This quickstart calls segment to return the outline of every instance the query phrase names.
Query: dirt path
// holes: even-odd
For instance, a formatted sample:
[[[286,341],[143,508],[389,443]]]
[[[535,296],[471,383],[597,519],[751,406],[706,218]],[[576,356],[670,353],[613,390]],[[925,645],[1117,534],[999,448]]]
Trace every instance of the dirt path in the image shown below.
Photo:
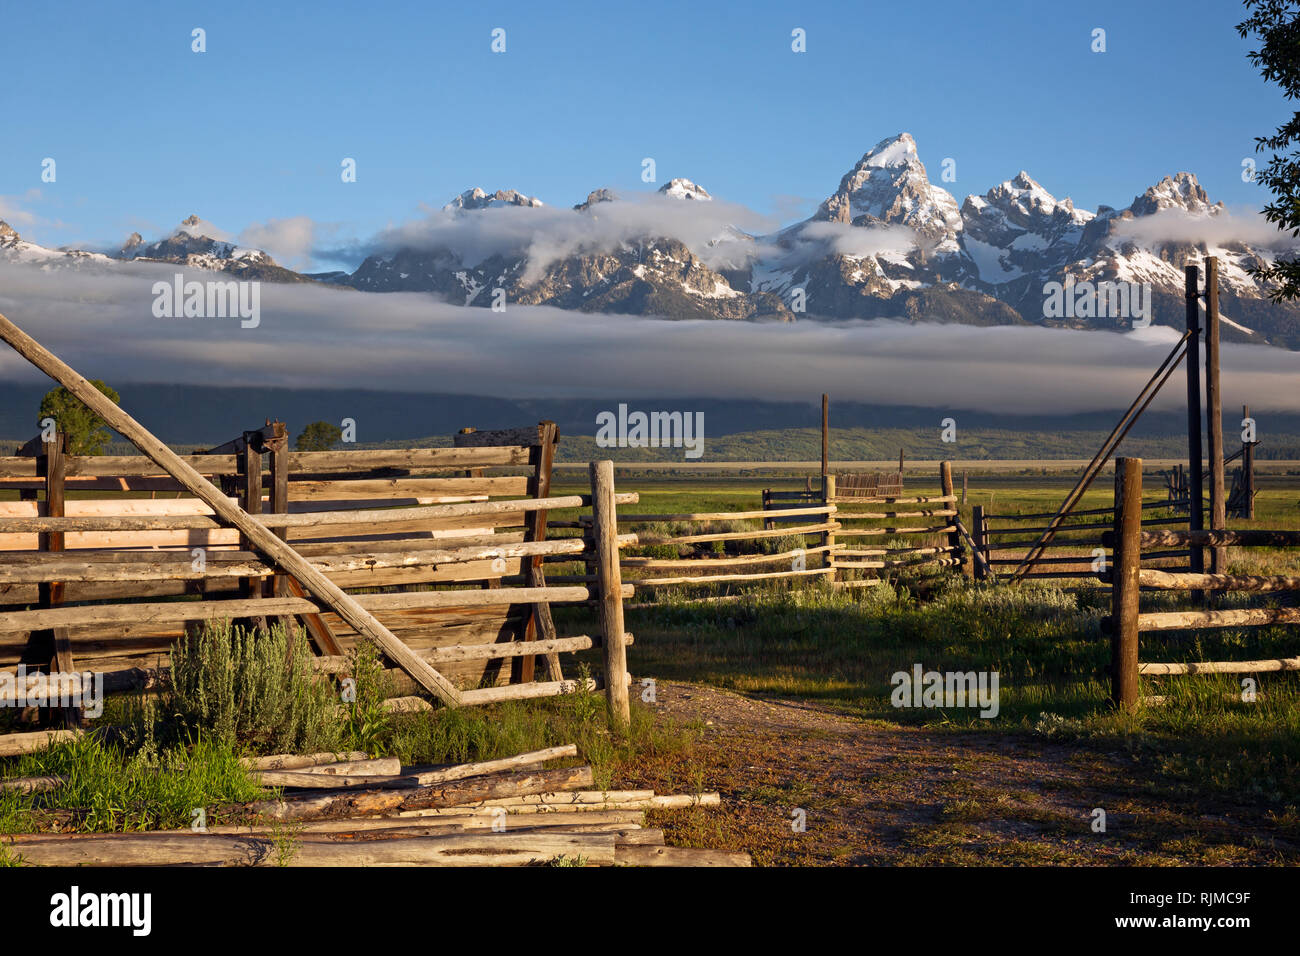
[[[749,850],[759,864],[1220,864],[1300,863],[1294,824],[1281,825],[1261,811],[1225,802],[1185,801],[1136,757],[1023,734],[938,733],[856,720],[806,702],[755,699],[701,685],[660,682],[655,707],[663,717],[702,726],[685,781],[680,761],[648,760],[632,783],[667,788],[702,787],[722,792],[724,808],[661,815],[669,843]],[[1105,832],[1093,832],[1095,809],[1105,810]],[[804,811],[806,831],[795,832],[796,811]]]

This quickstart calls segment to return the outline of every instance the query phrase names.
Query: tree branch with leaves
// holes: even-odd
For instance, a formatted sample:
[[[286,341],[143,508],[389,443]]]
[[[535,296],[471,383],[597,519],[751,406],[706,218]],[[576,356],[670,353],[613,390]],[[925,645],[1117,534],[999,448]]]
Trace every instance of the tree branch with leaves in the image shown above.
[[[1250,16],[1235,27],[1239,35],[1259,45],[1247,55],[1266,81],[1277,84],[1288,101],[1300,98],[1300,3],[1295,0],[1243,0]],[[1274,200],[1262,209],[1263,216],[1281,231],[1290,231],[1293,238],[1300,236],[1300,111],[1297,111],[1270,136],[1256,137],[1256,151],[1272,153],[1269,163],[1256,171],[1255,181],[1264,186],[1273,194]],[[1300,259],[1277,259],[1265,266],[1249,269],[1252,275],[1273,285],[1268,296],[1275,301],[1300,300]]]

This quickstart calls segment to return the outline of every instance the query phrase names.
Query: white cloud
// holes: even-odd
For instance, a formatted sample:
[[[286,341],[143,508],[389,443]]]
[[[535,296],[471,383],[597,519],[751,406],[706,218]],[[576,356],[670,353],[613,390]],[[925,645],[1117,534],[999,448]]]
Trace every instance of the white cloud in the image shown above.
[[[844,222],[808,222],[800,231],[801,238],[826,241],[834,252],[846,256],[859,258],[893,252],[904,255],[916,246],[916,236],[913,230],[905,226],[883,225],[876,227],[853,226]]]
[[[1116,223],[1114,237],[1120,240],[1131,240],[1140,244],[1152,244],[1164,242],[1178,242],[1205,243],[1212,246],[1236,242],[1243,242],[1258,247],[1273,247],[1292,248],[1299,244],[1288,232],[1281,232],[1258,212],[1248,209],[1226,210],[1214,215],[1193,215],[1182,209],[1170,208],[1148,215]]]
[[[316,236],[316,225],[308,216],[299,216],[281,219],[275,219],[250,225],[239,236],[239,244],[266,251],[278,262],[291,268],[300,269],[306,268],[311,258]]]
[[[655,194],[598,204],[585,214],[567,208],[503,206],[465,212],[429,211],[425,218],[389,228],[358,248],[364,254],[386,254],[404,248],[428,251],[443,248],[455,249],[462,264],[476,265],[496,254],[527,256],[525,281],[536,281],[551,263],[577,253],[611,252],[646,237],[669,237],[679,240],[698,256],[715,258],[715,241],[729,234],[733,227],[752,232],[773,228],[774,222],[741,206],[721,201],[692,202]],[[344,252],[322,254],[322,258],[341,259]]]
[[[393,389],[528,398],[601,396],[692,396],[807,401],[827,390],[840,400],[884,404],[927,404],[1017,414],[1123,409],[1166,355],[1177,333],[1157,327],[1129,334],[1009,327],[982,328],[883,321],[764,323],[676,321],[511,305],[504,313],[452,305],[419,293],[374,294],[314,285],[262,284],[260,327],[241,330],[238,319],[159,319],[152,317],[152,282],[173,276],[174,266],[114,263],[90,273],[0,264],[0,310],[84,374],[114,382],[186,382],[196,384]],[[1247,404],[1259,410],[1300,412],[1300,353],[1263,347],[1223,345],[1224,406]],[[0,346],[0,380],[40,380],[40,375],[12,351]],[[1180,387],[1169,386],[1152,407],[1177,410],[1185,400]],[[230,278],[190,271],[190,278]]]
[[[30,189],[26,195],[22,197],[7,195],[0,195],[0,219],[5,221],[15,228],[19,226],[30,226],[36,223],[37,217],[32,213],[21,207],[19,203],[33,199]]]

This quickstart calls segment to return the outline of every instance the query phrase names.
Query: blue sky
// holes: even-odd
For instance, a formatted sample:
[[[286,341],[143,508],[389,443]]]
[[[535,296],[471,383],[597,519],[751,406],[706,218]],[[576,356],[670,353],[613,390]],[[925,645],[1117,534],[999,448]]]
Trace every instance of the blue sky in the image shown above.
[[[1026,169],[1049,190],[1086,208],[1125,204],[1160,177],[1183,169],[1196,173],[1215,201],[1258,208],[1267,197],[1241,178],[1241,162],[1293,108],[1258,76],[1233,28],[1243,8],[1225,0],[1066,2],[515,4],[414,3],[200,4],[10,3],[0,31],[0,139],[0,213],[26,236],[49,246],[114,244],[136,229],[152,240],[194,212],[235,235],[257,223],[310,216],[322,245],[369,236],[469,187],[516,188],[558,206],[578,202],[594,187],[641,190],[641,159],[656,159],[659,185],[676,175],[692,178],[718,196],[786,221],[809,214],[868,147],[900,131],[912,132],[933,181],[945,156],[956,159],[957,182],[941,184],[962,199]],[[357,159],[357,183],[340,182],[340,160]],[[191,53],[191,29],[206,30],[207,53]],[[506,53],[490,52],[491,30],[506,29]],[[40,182],[44,157],[57,160],[57,182]],[[791,29],[807,32],[807,53],[791,52]],[[1089,49],[1097,26],[1106,30],[1106,53]]]

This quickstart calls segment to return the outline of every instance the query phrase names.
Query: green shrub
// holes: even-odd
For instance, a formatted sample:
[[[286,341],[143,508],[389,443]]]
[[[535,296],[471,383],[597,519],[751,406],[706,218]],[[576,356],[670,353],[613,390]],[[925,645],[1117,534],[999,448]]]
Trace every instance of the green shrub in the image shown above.
[[[276,625],[265,631],[250,630],[214,619],[173,645],[171,678],[166,693],[167,712],[182,731],[266,752],[339,750],[345,729],[339,715],[340,698],[328,680],[313,674],[310,651],[303,639],[290,641],[283,627]]]

